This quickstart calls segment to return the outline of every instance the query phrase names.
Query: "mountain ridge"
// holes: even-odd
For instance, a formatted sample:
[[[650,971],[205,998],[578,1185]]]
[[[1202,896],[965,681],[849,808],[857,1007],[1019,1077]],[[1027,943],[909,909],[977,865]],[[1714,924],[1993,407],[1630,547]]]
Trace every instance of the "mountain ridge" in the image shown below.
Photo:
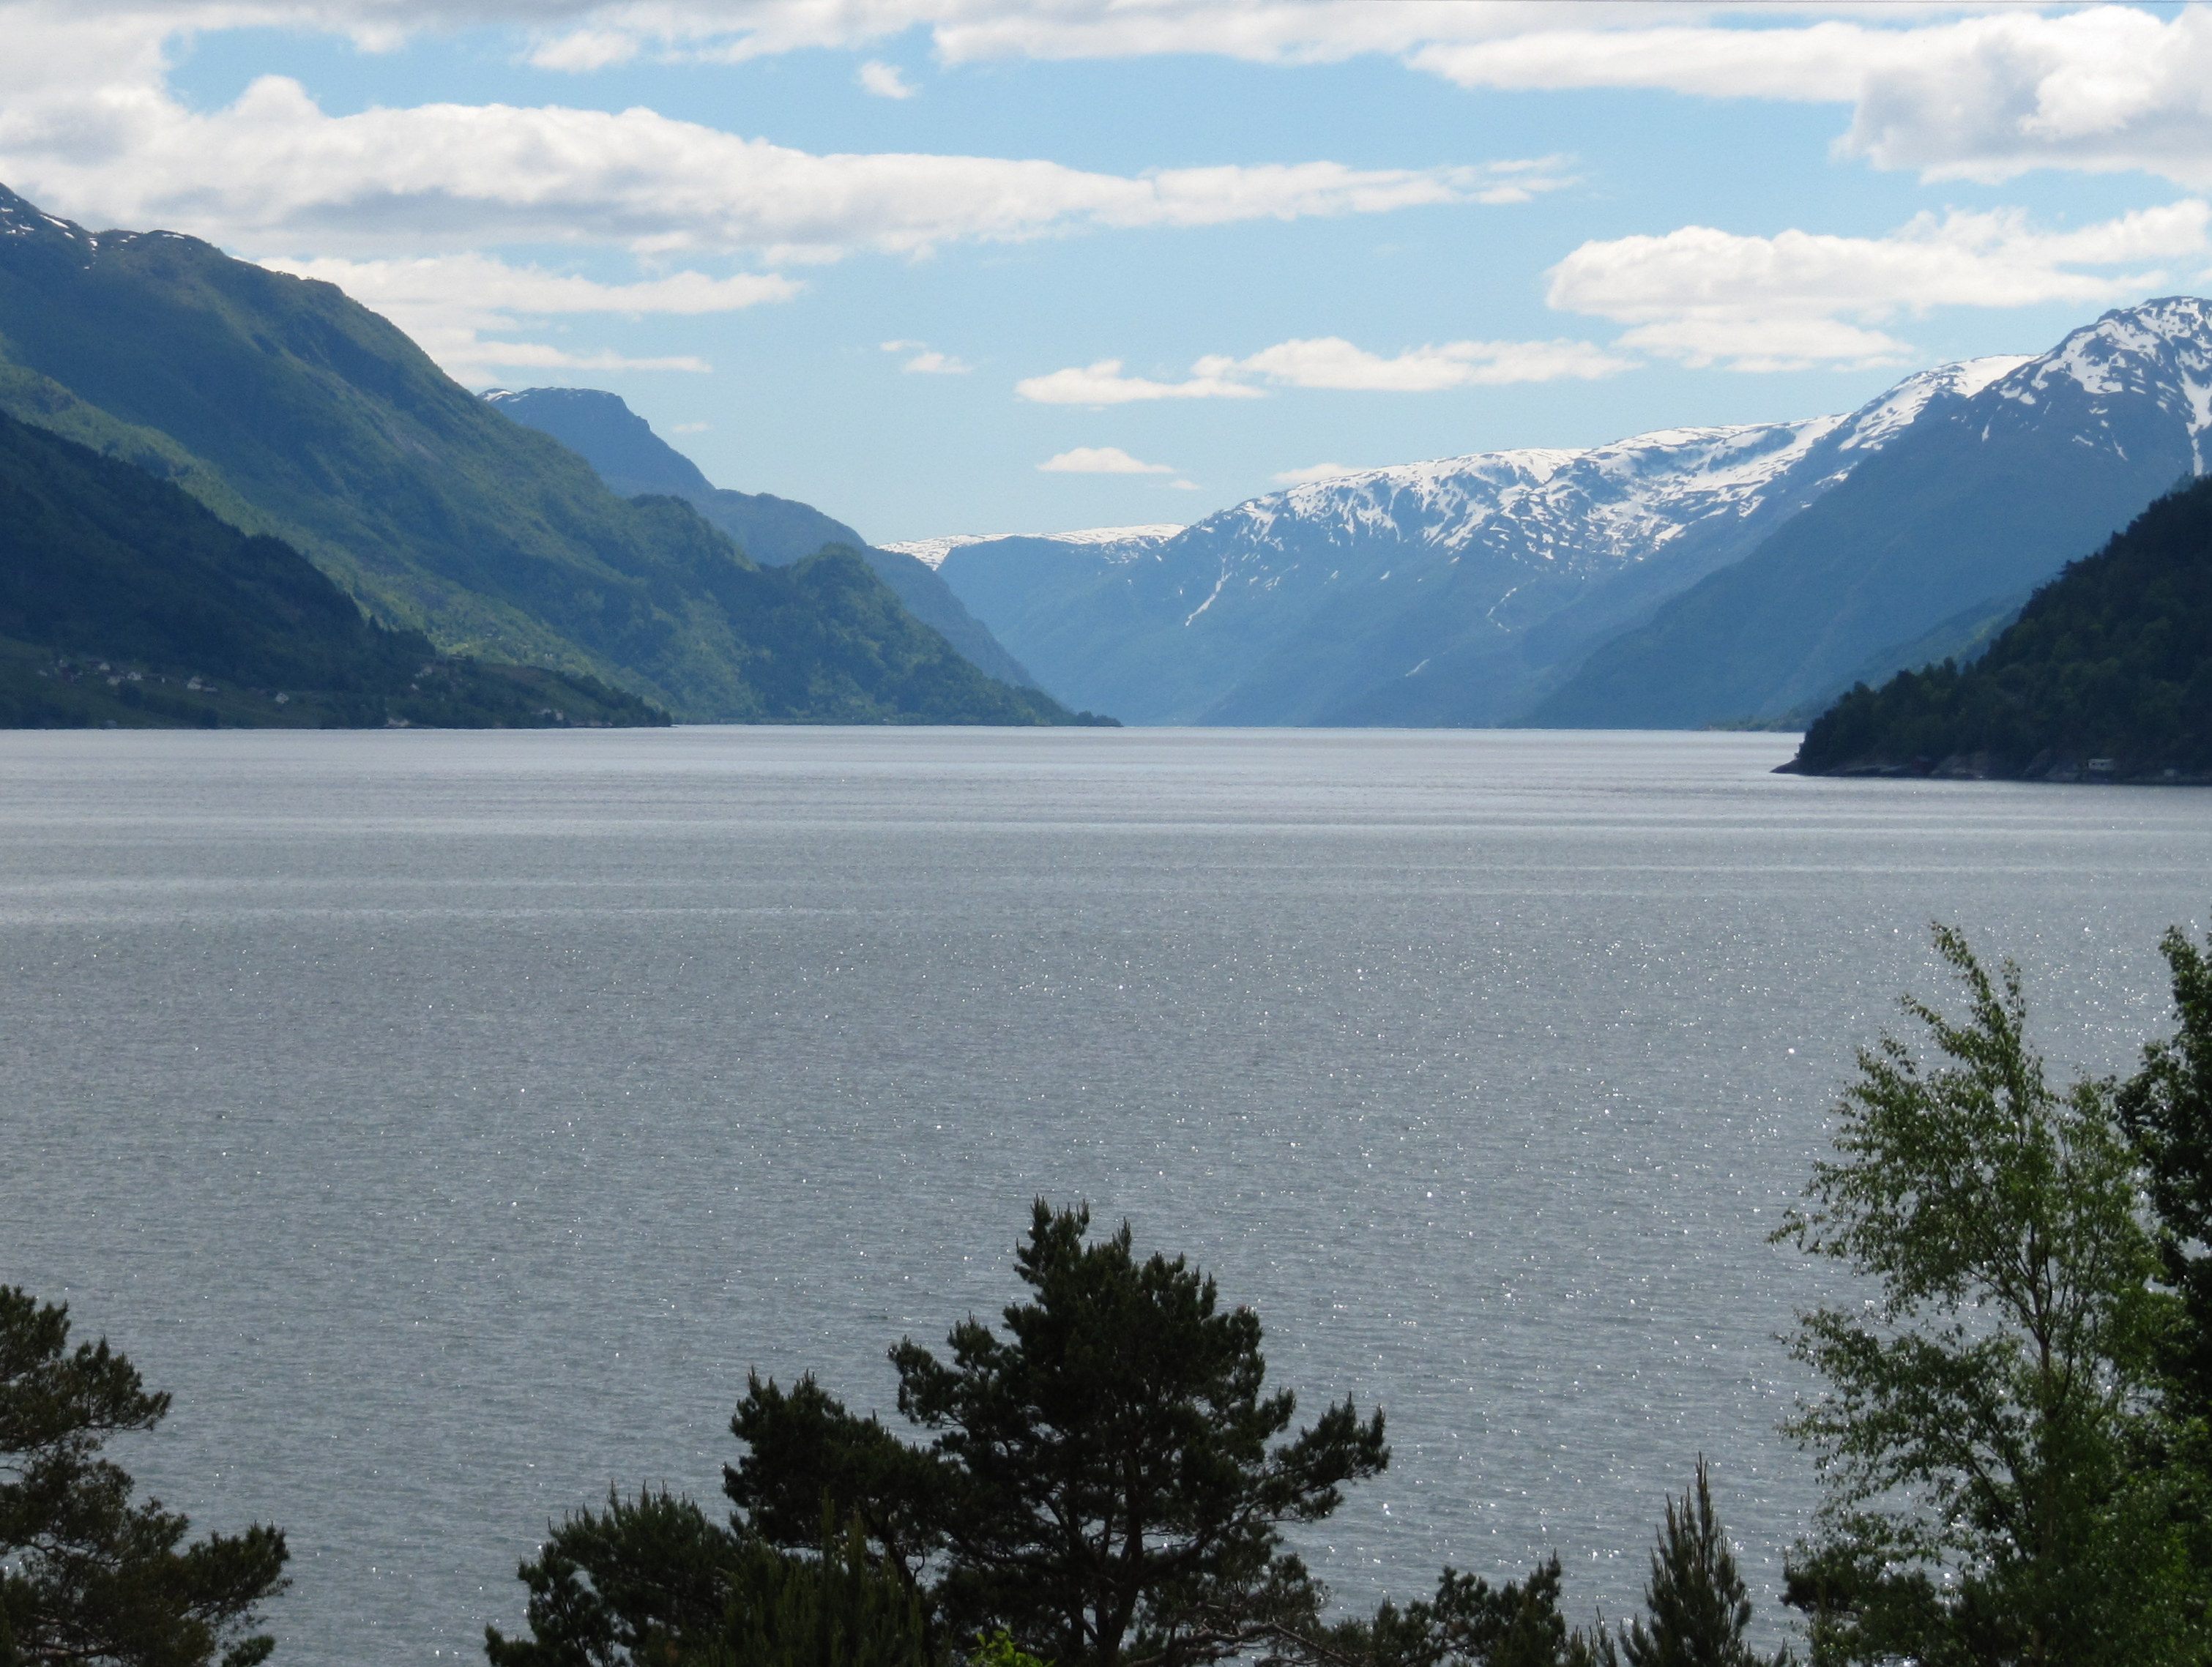
[[[1923,415],[1906,446],[1893,447],[1729,570],[1717,572],[1662,604],[1650,621],[1600,646],[1567,683],[1529,712],[1532,724],[1677,727],[1787,711],[1832,694],[1853,677],[1883,676],[1912,657],[1914,641],[1941,617],[1978,608],[1993,612],[2049,577],[2079,551],[2096,548],[2178,478],[2203,472],[2205,428],[2212,420],[2212,302],[2177,295],[2109,312],[1954,405]]]
[[[1504,724],[1521,715],[1592,644],[1652,607],[1665,594],[1743,555],[1769,527],[1826,491],[1936,405],[2020,362],[2005,359],[1936,368],[1905,379],[1853,413],[1787,422],[1660,430],[1592,448],[1517,448],[1363,470],[1287,488],[1217,512],[1169,537],[1088,545],[1036,536],[948,544],[939,571],[993,630],[1079,702],[1106,701],[1137,722]]]

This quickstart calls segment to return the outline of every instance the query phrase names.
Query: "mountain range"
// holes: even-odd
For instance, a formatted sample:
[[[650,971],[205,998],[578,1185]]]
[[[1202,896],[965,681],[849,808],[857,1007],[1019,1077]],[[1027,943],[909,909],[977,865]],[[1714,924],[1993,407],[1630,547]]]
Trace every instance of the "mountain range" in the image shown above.
[[[1853,682],[1984,646],[2041,580],[2096,547],[2179,477],[2199,472],[2212,406],[2212,306],[2185,296],[2108,313],[2037,358],[1986,358],[1914,374],[1853,413],[1784,423],[1662,431],[1583,451],[1523,449],[1337,476],[1255,499],[1182,529],[925,541],[897,547],[927,560],[1006,646],[1065,698],[1147,723],[1685,727],[1801,718]]]
[[[331,285],[266,270],[178,233],[86,231],[0,188],[0,411],[172,482],[235,530],[277,540],[302,555],[383,627],[420,633],[438,653],[593,678],[692,721],[1055,723],[1076,721],[1046,694],[990,677],[910,614],[859,555],[831,548],[782,567],[757,564],[686,500],[665,494],[626,497],[610,490],[581,457],[453,384],[399,330]]]

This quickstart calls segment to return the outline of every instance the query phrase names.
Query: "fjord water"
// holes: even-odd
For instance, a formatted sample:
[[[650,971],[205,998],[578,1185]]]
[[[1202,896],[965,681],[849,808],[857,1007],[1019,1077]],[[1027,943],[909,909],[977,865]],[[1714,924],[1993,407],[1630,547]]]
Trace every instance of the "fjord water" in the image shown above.
[[[0,737],[0,1279],[63,1300],[177,1397],[168,1426],[123,1450],[140,1479],[204,1527],[273,1519],[290,1533],[295,1588],[274,1606],[281,1659],[316,1667],[480,1658],[483,1624],[520,1620],[515,1564],[564,1510],[649,1482],[714,1499],[744,1374],[817,1372],[858,1407],[892,1409],[886,1349],[1012,1299],[1011,1250],[1036,1194],[1134,1222],[1139,1248],[1188,1252],[1266,1322],[1273,1373],[1312,1409],[1346,1391],[1389,1410],[1395,1462],[1303,1544],[1346,1603],[1425,1590],[1442,1562],[1510,1575],[1556,1549],[1575,1615],[1632,1607],[1660,1504],[1705,1452],[1755,1584],[1770,1587],[1813,1499],[1809,1464],[1772,1431],[1802,1382],[1774,1336],[1822,1284],[1765,1236],[1822,1148],[1833,1094],[1904,988],[1940,993],[1924,926],[1941,917],[2025,966],[2043,1045],[2066,1070],[2118,1070],[2166,1020],[2158,931],[2204,919],[2212,806],[2203,791],[1778,779],[1792,742],[1772,735],[683,729],[557,733],[11,733]]]

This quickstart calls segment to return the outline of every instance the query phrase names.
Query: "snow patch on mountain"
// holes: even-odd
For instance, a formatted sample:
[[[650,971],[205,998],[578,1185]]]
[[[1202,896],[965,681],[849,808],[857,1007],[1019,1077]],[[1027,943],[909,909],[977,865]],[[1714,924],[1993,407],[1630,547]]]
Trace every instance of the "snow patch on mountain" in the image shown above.
[[[2148,399],[2179,419],[2185,427],[2197,473],[2206,472],[2204,438],[2212,429],[2212,300],[2179,295],[2107,313],[2094,323],[2072,332],[2053,350],[2027,362],[1994,387],[1994,397],[2031,406],[2075,389],[2088,397],[2090,416],[2108,420],[2115,402]]]
[[[1128,561],[1157,548],[1186,530],[1182,524],[1150,524],[1139,525],[1090,529],[1050,533],[1006,533],[987,535],[952,535],[933,538],[885,543],[878,548],[911,555],[933,568],[940,567],[948,555],[959,548],[1010,538],[1031,538],[1073,545],[1112,547],[1100,552],[1107,561]]]

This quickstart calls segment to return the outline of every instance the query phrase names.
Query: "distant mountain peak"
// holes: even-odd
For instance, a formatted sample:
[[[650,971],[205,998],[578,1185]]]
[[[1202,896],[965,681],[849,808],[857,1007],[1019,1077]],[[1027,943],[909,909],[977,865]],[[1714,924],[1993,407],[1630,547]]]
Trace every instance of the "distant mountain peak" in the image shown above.
[[[657,489],[676,495],[709,493],[715,489],[696,464],[655,434],[647,421],[631,410],[621,396],[601,389],[542,387],[520,390],[492,389],[482,396],[485,402],[515,420],[547,433],[588,460],[603,476],[621,481],[629,492]]]
[[[2025,362],[1996,388],[1998,397],[2030,405],[2069,383],[2096,403],[2115,397],[2152,396],[2183,419],[2195,450],[2198,473],[2205,470],[2201,439],[2212,426],[2212,300],[2180,294],[2106,312],[2093,323],[2074,330],[2048,353]]]

